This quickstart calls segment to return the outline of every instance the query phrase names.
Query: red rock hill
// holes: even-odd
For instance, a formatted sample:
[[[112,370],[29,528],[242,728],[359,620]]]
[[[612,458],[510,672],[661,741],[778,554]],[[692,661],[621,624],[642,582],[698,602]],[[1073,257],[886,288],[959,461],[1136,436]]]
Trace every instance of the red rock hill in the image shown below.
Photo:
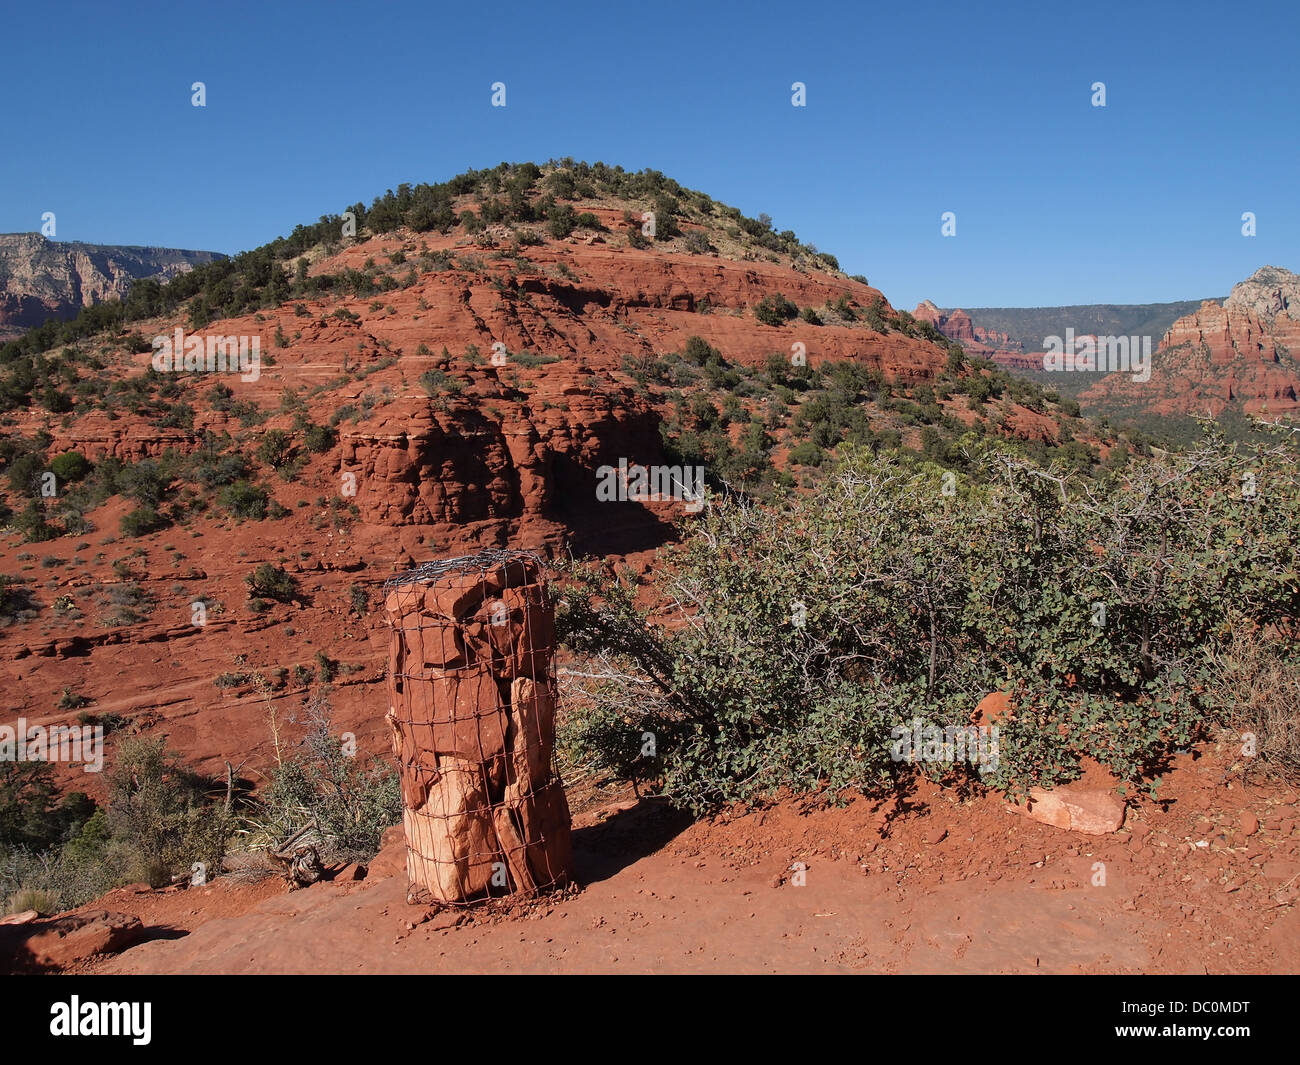
[[[1108,375],[1080,398],[1087,404],[1136,407],[1150,413],[1216,416],[1231,406],[1248,412],[1289,413],[1300,409],[1300,277],[1284,269],[1267,266],[1236,286],[1222,304],[1206,300],[1197,311],[1175,321],[1154,352],[1151,380],[1142,384],[1123,374]]]

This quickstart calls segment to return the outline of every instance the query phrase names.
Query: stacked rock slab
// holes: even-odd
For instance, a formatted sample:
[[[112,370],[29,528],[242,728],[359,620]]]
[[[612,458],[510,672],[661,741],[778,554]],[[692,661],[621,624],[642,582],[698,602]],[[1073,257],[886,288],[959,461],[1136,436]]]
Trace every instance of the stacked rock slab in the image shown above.
[[[526,894],[568,881],[571,862],[570,817],[561,781],[552,772],[556,702],[552,663],[555,642],[554,613],[535,555],[492,549],[472,556],[428,564],[387,584],[385,607],[391,627],[388,721],[401,778],[408,873],[412,887],[443,903],[464,903],[487,895]]]

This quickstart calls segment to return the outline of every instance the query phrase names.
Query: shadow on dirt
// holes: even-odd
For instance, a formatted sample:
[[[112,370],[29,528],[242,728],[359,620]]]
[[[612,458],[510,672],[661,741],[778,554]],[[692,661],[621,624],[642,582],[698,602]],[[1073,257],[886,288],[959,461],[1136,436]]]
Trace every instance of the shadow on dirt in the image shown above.
[[[596,883],[610,878],[637,861],[658,851],[693,823],[689,813],[676,810],[660,799],[640,798],[633,807],[617,812],[598,824],[575,830],[573,834],[575,878],[581,884]]]

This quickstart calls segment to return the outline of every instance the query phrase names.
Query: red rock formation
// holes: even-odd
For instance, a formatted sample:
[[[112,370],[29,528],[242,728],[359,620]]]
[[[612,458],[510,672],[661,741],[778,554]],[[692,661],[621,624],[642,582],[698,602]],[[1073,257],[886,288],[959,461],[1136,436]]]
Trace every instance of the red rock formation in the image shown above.
[[[971,320],[967,313],[958,307],[949,315],[944,323],[941,331],[951,338],[963,343],[974,342],[976,338],[973,332]]]
[[[1175,321],[1154,352],[1151,380],[1137,383],[1127,374],[1109,374],[1081,396],[1081,402],[1098,407],[1135,407],[1151,413],[1216,416],[1231,406],[1250,412],[1288,413],[1300,410],[1300,277],[1280,268],[1263,267],[1247,280],[1236,285],[1223,305],[1206,300],[1197,311]]]
[[[1012,347],[1013,343],[1008,333],[986,329],[977,325],[974,329],[975,338],[982,343],[996,347]]]
[[[458,232],[370,238],[312,263],[311,274],[336,274],[372,259],[398,283],[371,298],[327,294],[208,324],[203,332],[260,337],[264,361],[256,381],[221,375],[230,396],[218,403],[213,374],[176,374],[170,406],[193,408],[193,429],[162,426],[156,411],[137,411],[129,400],[53,419],[37,406],[16,411],[10,432],[51,435],[49,454],[76,448],[95,461],[111,456],[128,461],[192,452],[205,431],[254,462],[259,437],[275,428],[295,433],[295,415],[321,427],[337,417],[338,443],[320,456],[299,452],[305,464],[290,481],[261,468],[254,473],[286,512],[271,520],[235,522],[219,505],[159,533],[122,540],[118,523],[139,503],[119,495],[88,513],[93,529],[35,546],[0,540],[0,571],[29,579],[41,610],[33,621],[0,628],[0,658],[13,716],[46,723],[75,717],[54,707],[65,686],[94,700],[91,713],[120,715],[145,728],[164,726],[171,745],[199,770],[224,776],[226,756],[250,757],[250,768],[265,769],[272,756],[265,698],[249,683],[217,688],[214,677],[288,674],[274,684],[274,699],[287,709],[307,696],[291,667],[310,667],[317,650],[350,667],[333,681],[334,727],[354,731],[362,748],[382,752],[388,742],[377,714],[387,649],[382,624],[370,611],[354,612],[354,597],[415,562],[501,545],[638,557],[670,539],[682,501],[596,502],[596,476],[601,465],[664,463],[658,409],[625,370],[625,360],[682,351],[689,336],[702,336],[732,363],[756,366],[803,343],[809,363],[850,358],[881,371],[901,388],[936,378],[947,352],[927,341],[850,324],[766,326],[754,318],[753,305],[776,291],[806,308],[846,298],[863,308],[884,297],[878,290],[835,274],[795,269],[791,263],[687,254],[677,245],[634,249],[620,236],[622,206],[597,211],[613,232],[605,241],[550,240],[497,259]],[[297,602],[261,611],[250,605],[246,576],[264,561],[284,567],[298,583]],[[104,387],[146,372],[152,358],[104,335],[85,344],[106,362]],[[134,580],[154,602],[125,623],[109,592]],[[180,314],[133,324],[147,338],[190,326]],[[418,263],[421,246],[457,257],[450,269]],[[61,765],[64,784],[95,792],[100,782]],[[213,603],[203,628],[192,623],[192,602],[204,595]],[[494,342],[510,353],[505,366],[491,365]],[[174,493],[217,491],[178,481]],[[50,605],[59,595],[71,606],[57,615]],[[400,251],[409,264],[383,269]]]
[[[1025,364],[1036,362],[1036,367],[1041,370],[1041,356],[1037,360],[1021,355],[1019,345],[1013,344],[1007,334],[974,326],[970,314],[959,308],[946,313],[927,298],[913,310],[913,317],[930,323],[948,338],[960,342],[969,355],[989,359],[1000,365],[1015,366],[1031,369],[1035,367]]]

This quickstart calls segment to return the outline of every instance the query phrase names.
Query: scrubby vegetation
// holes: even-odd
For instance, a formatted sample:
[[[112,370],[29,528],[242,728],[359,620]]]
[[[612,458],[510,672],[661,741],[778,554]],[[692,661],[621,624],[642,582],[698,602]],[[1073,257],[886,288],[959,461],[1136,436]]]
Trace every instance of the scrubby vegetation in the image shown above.
[[[1044,469],[999,445],[987,444],[973,458],[981,477],[946,477],[942,468],[853,448],[815,492],[764,505],[734,497],[711,506],[667,561],[663,602],[673,604],[672,617],[654,624],[634,604],[633,587],[580,569],[565,595],[563,637],[575,651],[591,656],[568,738],[589,761],[619,775],[656,775],[670,800],[696,810],[767,795],[784,786],[799,790],[886,789],[915,768],[891,758],[891,730],[919,718],[925,726],[965,726],[982,694],[1010,691],[1013,713],[1001,726],[999,765],[983,779],[1011,790],[1071,778],[1081,756],[1093,757],[1127,780],[1155,788],[1166,758],[1233,712],[1214,677],[1216,656],[1242,631],[1264,637],[1300,617],[1300,581],[1296,567],[1300,514],[1300,472],[1294,445],[1242,450],[1212,434],[1202,448],[1164,461],[1141,460],[1092,481],[1058,464]],[[1294,646],[1273,642],[1270,652],[1294,669]],[[647,732],[657,738],[657,760],[648,766],[641,754]],[[1255,477],[1259,494],[1242,493],[1246,470]]]
[[[182,766],[161,740],[130,734],[121,741],[107,776],[108,800],[100,806],[78,791],[59,797],[50,763],[0,761],[0,911],[14,912],[29,908],[51,913],[81,905],[122,884],[144,881],[159,887],[200,873],[206,879],[220,874],[229,854],[257,855],[308,824],[315,824],[314,842],[325,861],[366,860],[376,852],[383,829],[401,819],[397,777],[386,763],[355,756],[352,744],[331,732],[327,692],[317,691],[308,702],[306,728],[295,750],[279,759],[263,796],[255,799],[232,767],[227,780],[206,779]],[[122,723],[110,715],[99,722],[108,730]],[[259,674],[243,678],[270,690]],[[277,751],[284,738],[276,731]]]
[[[297,584],[293,576],[280,567],[268,562],[258,566],[256,570],[245,578],[251,596],[283,602],[290,602],[297,593]]]
[[[917,769],[890,756],[891,729],[912,724],[959,725],[985,691],[1012,693],[995,772],[927,767],[964,785],[1014,788],[1068,778],[1082,756],[1095,757],[1129,780],[1153,787],[1169,754],[1219,724],[1260,737],[1262,767],[1294,778],[1300,764],[1295,645],[1282,638],[1297,617],[1295,457],[1243,433],[1236,448],[1212,432],[1185,454],[1156,458],[1154,429],[1083,423],[1077,402],[968,356],[929,325],[845,285],[822,305],[802,308],[777,291],[750,308],[695,306],[703,333],[724,314],[753,315],[776,348],[761,366],[742,365],[720,340],[689,336],[680,352],[653,353],[640,336],[615,383],[664,412],[659,434],[668,462],[702,466],[716,499],[661,567],[670,618],[649,620],[628,585],[577,567],[566,593],[565,639],[591,661],[565,724],[564,749],[614,774],[653,781],[671,801],[698,811],[791,788],[829,793],[895,787]],[[776,261],[837,274],[835,258],[658,174],[564,161],[476,170],[438,185],[406,185],[350,210],[359,238],[395,231],[457,233],[455,251],[405,248],[330,275],[311,265],[341,247],[343,216],[333,215],[235,259],[205,265],[166,284],[143,280],[122,303],[101,304],[0,347],[0,417],[28,408],[47,428],[0,438],[0,524],[33,544],[92,529],[91,513],[113,495],[128,501],[116,532],[129,539],[175,534],[201,513],[230,524],[285,516],[272,491],[393,397],[389,387],[352,389],[319,426],[308,417],[309,401],[398,363],[399,351],[364,331],[354,309],[306,304],[324,294],[368,300],[371,314],[395,314],[385,295],[431,270],[456,270],[524,305],[540,290],[519,283],[527,275],[573,290],[577,275],[565,262],[539,268],[521,250],[569,238]],[[135,737],[122,744],[105,807],[54,793],[47,774],[0,769],[0,890],[8,904],[74,905],[130,878],[165,883],[197,861],[216,864],[233,837],[268,845],[311,823],[331,856],[365,857],[400,814],[396,779],[379,764],[357,761],[329,725],[327,701],[314,694],[307,737],[282,751],[260,800],[184,771],[162,746]],[[171,313],[193,326],[295,302],[293,318],[274,323],[274,347],[293,351],[297,321],[348,335],[341,371],[259,407],[224,383],[187,383],[160,373],[105,374],[116,354],[150,350],[133,323]],[[79,617],[78,602],[102,626],[138,624],[154,609],[142,544],[112,564],[120,582],[40,601],[34,579],[0,574],[0,625]],[[525,349],[494,372],[473,342],[458,356],[417,348],[419,375],[405,378],[444,410],[471,406],[485,377],[504,386],[492,402],[524,401],[528,374],[557,360]],[[891,333],[939,345],[935,375],[902,384],[866,362],[792,359],[781,338],[848,328],[869,347]],[[127,412],[173,432],[137,462],[58,450],[54,428],[93,408],[111,422]],[[275,691],[323,685],[352,668],[311,647],[273,674]],[[293,575],[268,561],[244,577],[253,611],[303,598]],[[361,513],[354,502],[322,495],[305,517],[314,529],[341,528]],[[244,662],[210,675],[218,692],[264,683]],[[353,583],[335,604],[363,619],[373,607],[366,586]],[[1256,476],[1259,497],[1243,498],[1242,472]],[[82,698],[66,688],[58,707],[74,711]],[[621,227],[607,202],[625,202]]]
[[[608,198],[642,203],[655,214],[655,241],[681,239],[685,219],[723,229],[733,239],[761,252],[798,256],[826,269],[839,270],[835,258],[804,244],[789,230],[777,232],[766,214],[754,220],[651,169],[628,173],[621,167],[563,159],[545,163],[502,164],[489,170],[471,170],[438,184],[403,184],[374,199],[369,208],[356,202],[343,213],[327,215],[257,249],[201,265],[166,282],[140,280],[124,299],[88,305],[70,322],[51,321],[0,347],[0,413],[37,404],[55,414],[97,404],[110,411],[118,404],[172,425],[192,423],[193,410],[177,402],[182,386],[155,370],[111,383],[107,391],[96,387],[94,375],[105,367],[98,357],[76,346],[79,341],[105,333],[126,351],[148,351],[149,343],[131,324],[184,310],[191,328],[327,293],[367,298],[415,282],[414,269],[399,277],[370,263],[362,270],[347,268],[335,274],[310,274],[305,256],[318,248],[336,249],[343,240],[345,220],[355,225],[358,236],[384,234],[404,226],[416,233],[448,233],[459,226],[472,236],[491,224],[513,226],[516,242],[524,247],[540,239],[532,226],[542,226],[552,239],[562,239],[578,229],[604,229],[595,213],[575,210],[567,198]],[[444,269],[451,265],[444,251],[420,259],[425,269]],[[690,250],[709,250],[708,237],[693,229]],[[628,231],[642,244],[640,216],[635,216]],[[288,341],[278,325],[274,342],[282,348]],[[393,268],[408,265],[405,255],[388,263]],[[469,197],[475,208],[456,210]],[[352,313],[340,307],[335,315],[347,319]],[[45,354],[62,347],[58,359]]]
[[[376,853],[384,829],[401,822],[401,802],[398,776],[384,759],[367,759],[356,754],[354,743],[333,732],[328,695],[318,691],[307,706],[305,735],[297,752],[280,760],[263,797],[246,818],[257,839],[272,841],[285,838],[308,825],[313,825],[326,861],[365,861]]]
[[[82,904],[121,884],[143,880],[160,887],[190,873],[194,863],[201,862],[214,873],[219,870],[232,827],[224,801],[213,797],[217,786],[180,767],[161,741],[136,736],[123,739],[108,778],[108,800],[98,807],[81,792],[72,792],[57,800],[52,768],[45,762],[0,762],[0,897],[9,911],[29,907],[48,913]]]

